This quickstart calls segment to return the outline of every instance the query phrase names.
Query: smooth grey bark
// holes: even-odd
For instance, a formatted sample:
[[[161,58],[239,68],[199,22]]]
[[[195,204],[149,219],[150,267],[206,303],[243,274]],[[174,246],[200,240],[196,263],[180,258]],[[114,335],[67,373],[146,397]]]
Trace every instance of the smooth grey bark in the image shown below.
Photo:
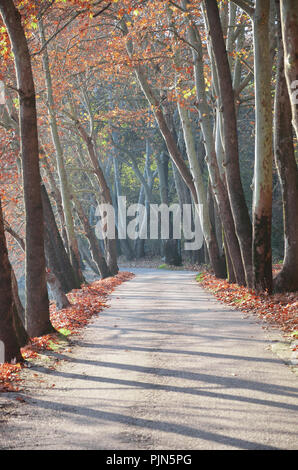
[[[149,103],[152,107],[153,112],[160,131],[166,144],[169,154],[191,192],[195,204],[198,204],[198,196],[192,175],[182,156],[175,139],[170,130],[159,100],[153,90],[148,81],[143,67],[138,63],[134,68],[137,79],[142,90]],[[209,244],[208,248],[209,252],[210,262],[216,276],[221,277],[225,277],[225,267],[220,256],[215,236]],[[130,58],[133,58],[133,44],[131,39],[128,39],[126,43],[127,51]],[[126,24],[122,24],[123,34],[127,35],[127,28]]]
[[[135,241],[135,246],[134,244],[135,251],[135,255],[137,259],[143,258],[145,255],[145,240],[141,238],[137,238]],[[141,183],[138,199],[138,204],[145,205],[146,198],[145,195],[144,185],[142,184]]]
[[[89,157],[93,167],[94,173],[96,177],[101,190],[101,197],[104,203],[113,206],[113,203],[110,190],[101,167],[99,164],[94,145],[92,137],[87,132],[81,124],[78,119],[73,116],[71,118],[75,120],[75,124],[87,148]],[[117,274],[119,270],[117,262],[117,252],[116,239],[112,239],[108,238],[105,238],[106,254],[106,261],[110,272],[113,276]]]
[[[193,177],[194,183],[198,197],[198,201],[200,205],[200,219],[205,241],[209,252],[212,250],[212,246],[216,244],[217,245],[216,235],[210,219],[208,202],[206,189],[204,185],[203,177],[196,151],[195,142],[192,127],[187,108],[178,102],[178,107],[184,138],[185,145],[191,172]]]
[[[175,187],[178,198],[181,211],[183,210],[183,205],[192,206],[190,226],[193,232],[195,227],[194,224],[194,218],[195,210],[193,206],[190,192],[173,162],[171,160],[171,164],[173,175]],[[203,264],[205,260],[204,255],[204,243],[200,249],[194,250],[184,250],[184,245],[182,242],[181,248],[182,258],[184,257],[189,260],[194,264],[198,263]]]
[[[223,165],[225,169],[226,183],[233,216],[237,236],[239,243],[246,280],[246,285],[252,288],[252,227],[242,185],[240,172],[239,157],[238,134],[234,92],[230,67],[222,29],[220,19],[218,7],[216,0],[205,0],[205,6],[210,30],[209,33],[211,37],[217,72],[223,120],[223,139],[225,156]]]
[[[253,287],[258,291],[266,291],[270,293],[273,288],[272,265],[271,232],[272,210],[272,173],[273,151],[273,134],[271,88],[272,53],[270,39],[270,17],[272,2],[268,0],[256,0],[255,5],[250,0],[232,0],[237,5],[250,16],[253,26],[254,48],[254,77],[256,112],[255,160],[254,177],[254,187],[252,215],[253,219]],[[293,0],[292,6],[297,3]],[[293,32],[298,30],[294,28]]]
[[[168,206],[169,204],[169,167],[168,169],[169,161],[169,156],[165,152],[161,152],[161,154],[156,157],[159,179],[159,186],[160,200],[161,204]],[[171,216],[169,221],[170,227],[169,239],[162,239],[161,241],[162,255],[165,259],[165,264],[179,266],[182,262],[177,239],[173,239],[173,221]]]
[[[73,192],[72,194],[72,198],[74,202],[74,205],[84,229],[85,234],[89,243],[91,255],[93,260],[96,264],[100,273],[102,279],[109,277],[111,274],[107,265],[105,258],[102,253],[99,245],[99,241],[97,238],[93,229],[90,225],[82,205],[78,199]]]
[[[55,299],[56,305],[56,307],[58,310],[66,308],[71,306],[71,305],[66,295],[63,290],[58,278],[51,272],[47,272],[46,275],[47,282],[50,287]]]
[[[121,182],[121,178],[119,164],[119,160],[116,155],[113,158],[114,169],[115,191],[115,198],[118,202],[118,197],[123,196],[122,191]],[[132,248],[128,239],[126,238],[124,239],[119,239],[120,247],[125,256],[127,260],[133,259],[134,255]],[[119,215],[117,202],[115,203],[116,213],[116,219],[120,223],[116,223],[118,231],[120,230],[126,231],[125,221],[121,212]]]
[[[254,48],[255,81],[256,125],[255,148],[254,184],[253,199],[253,287],[258,291],[265,291],[272,292],[272,261],[271,238],[272,203],[272,174],[273,152],[272,110],[271,87],[271,66],[269,32],[269,24],[270,0],[257,0],[253,20]]]
[[[239,243],[236,235],[235,226],[228,195],[224,182],[221,177],[218,164],[214,137],[210,117],[210,110],[208,104],[205,90],[206,86],[205,82],[203,64],[203,54],[201,37],[194,24],[189,21],[188,26],[188,40],[193,47],[192,50],[197,101],[206,155],[205,159],[207,164],[212,189],[217,205],[220,214],[226,242],[228,246],[231,260],[233,264],[233,268],[238,284],[245,285],[245,273]]]

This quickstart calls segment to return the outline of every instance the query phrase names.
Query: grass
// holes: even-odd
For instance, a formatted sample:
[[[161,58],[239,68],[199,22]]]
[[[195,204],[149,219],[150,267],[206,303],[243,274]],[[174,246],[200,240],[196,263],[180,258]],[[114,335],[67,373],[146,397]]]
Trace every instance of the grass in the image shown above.
[[[197,274],[196,278],[195,278],[197,282],[202,282],[205,276],[205,274],[206,273],[202,272],[198,274]]]
[[[169,269],[169,266],[166,264],[162,264],[158,266],[158,269]]]

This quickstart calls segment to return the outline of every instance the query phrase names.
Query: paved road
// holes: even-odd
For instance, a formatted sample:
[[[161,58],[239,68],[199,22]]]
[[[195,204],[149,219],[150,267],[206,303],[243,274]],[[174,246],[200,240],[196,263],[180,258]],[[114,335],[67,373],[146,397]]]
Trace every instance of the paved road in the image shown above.
[[[247,317],[219,303],[195,282],[193,273],[180,271],[136,270],[136,277],[117,288],[111,298],[110,308],[103,311],[84,331],[72,351],[64,354],[65,359],[54,372],[46,367],[29,372],[36,375],[24,403],[18,402],[17,408],[12,407],[8,421],[1,424],[0,449],[80,449],[153,450],[172,449],[227,450],[298,449],[298,425],[297,376],[272,353],[263,328],[253,317]]]

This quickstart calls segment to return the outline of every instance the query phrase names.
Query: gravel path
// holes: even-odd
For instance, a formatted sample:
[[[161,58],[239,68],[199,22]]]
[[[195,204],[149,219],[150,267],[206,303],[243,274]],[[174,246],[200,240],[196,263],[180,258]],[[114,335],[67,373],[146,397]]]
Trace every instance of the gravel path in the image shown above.
[[[164,449],[213,450],[243,450],[298,449],[298,402],[298,376],[272,352],[267,334],[256,319],[222,305],[196,283],[194,272],[135,269],[136,277],[116,288],[111,298],[110,306],[92,321],[76,339],[73,348],[57,355],[61,360],[53,371],[46,363],[26,371],[28,386],[23,393],[0,396],[0,449],[73,449],[160,450]]]

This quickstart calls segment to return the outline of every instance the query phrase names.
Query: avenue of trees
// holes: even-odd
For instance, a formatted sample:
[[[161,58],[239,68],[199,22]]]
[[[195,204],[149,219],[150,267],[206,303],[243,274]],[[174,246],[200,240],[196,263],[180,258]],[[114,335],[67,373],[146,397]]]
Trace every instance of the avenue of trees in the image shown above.
[[[41,336],[54,331],[49,315],[49,301],[53,298],[60,309],[68,305],[66,294],[86,282],[86,269],[102,278],[117,275],[120,256],[129,260],[146,256],[159,256],[169,264],[179,265],[185,261],[207,265],[216,277],[268,294],[298,290],[298,181],[297,158],[298,119],[298,12],[295,0],[0,0],[0,341],[5,345],[5,362],[22,360],[20,349],[30,337]],[[128,205],[192,204],[192,225],[199,215],[204,241],[202,249],[184,250],[182,241],[175,239],[172,229],[166,239],[125,238],[120,236],[129,221],[118,217],[120,196],[125,196]],[[98,219],[97,207],[101,204],[112,204],[116,213],[115,239],[99,240],[95,229]],[[277,277],[273,277],[273,262],[283,262]],[[25,296],[22,302],[20,287],[23,278]],[[145,228],[151,221],[143,220]]]

